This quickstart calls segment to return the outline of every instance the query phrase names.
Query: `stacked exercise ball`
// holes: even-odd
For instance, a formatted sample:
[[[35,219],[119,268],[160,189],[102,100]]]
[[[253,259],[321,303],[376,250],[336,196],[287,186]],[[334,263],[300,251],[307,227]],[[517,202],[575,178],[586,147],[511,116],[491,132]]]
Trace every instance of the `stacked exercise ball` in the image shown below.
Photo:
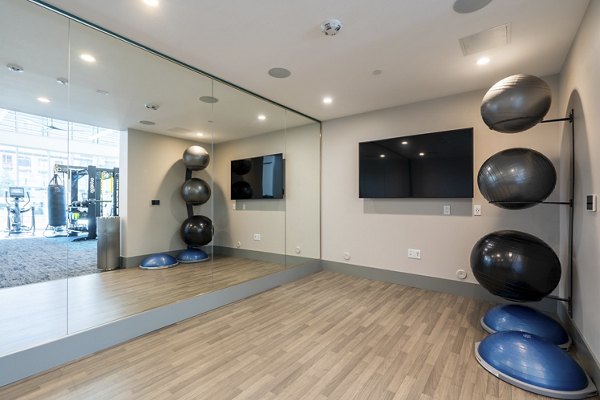
[[[546,156],[532,149],[520,148],[512,148],[497,153],[486,160],[479,171],[477,179],[478,186],[484,198],[489,202],[499,207],[509,209],[522,209],[532,207],[547,198],[555,188],[557,175],[553,164]]]
[[[506,78],[498,82],[490,88],[484,97],[481,106],[481,114],[484,121],[489,128],[503,133],[515,133],[524,131],[531,128],[543,120],[551,105],[551,91],[547,83],[538,77],[522,74],[518,74]]]
[[[193,206],[201,205],[205,203],[210,199],[211,193],[211,188],[204,180],[192,177],[192,172],[202,170],[206,168],[210,161],[210,157],[207,151],[201,146],[195,145],[186,149],[182,158],[186,168],[186,179],[181,189],[181,195],[187,205],[188,217],[181,225],[180,232],[183,241],[188,245],[188,249],[178,255],[178,262],[185,263],[199,262],[208,260],[208,254],[198,247],[206,245],[212,241],[214,229],[211,219],[205,216],[193,214]]]
[[[570,343],[567,333],[557,321],[526,306],[510,304],[493,307],[481,320],[482,327],[491,334],[476,345],[476,358],[481,365],[495,376],[520,388],[547,396],[561,398],[583,398],[595,392],[595,387],[583,370],[564,350]],[[513,230],[504,230],[487,234],[476,243],[471,251],[470,262],[473,273],[478,282],[491,293],[511,301],[524,302],[542,300],[556,288],[561,278],[561,266],[558,257],[549,245],[533,235]],[[552,163],[546,156],[532,149],[512,148],[494,154],[483,163],[477,177],[478,187],[484,198],[493,205],[506,209],[515,210],[529,208],[543,202],[555,188],[557,175]],[[543,120],[551,105],[551,90],[542,79],[528,75],[514,75],[497,82],[484,96],[481,106],[481,116],[490,129],[505,133],[521,132],[531,128]]]

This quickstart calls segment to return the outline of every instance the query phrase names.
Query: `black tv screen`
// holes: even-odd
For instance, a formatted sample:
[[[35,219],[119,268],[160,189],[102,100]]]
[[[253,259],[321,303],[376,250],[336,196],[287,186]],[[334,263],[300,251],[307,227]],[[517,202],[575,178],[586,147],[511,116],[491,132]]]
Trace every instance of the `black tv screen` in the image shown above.
[[[473,128],[430,133],[359,143],[359,198],[473,198]]]
[[[277,154],[268,155],[231,161],[231,200],[256,199],[282,199],[284,196],[284,161],[282,152]]]

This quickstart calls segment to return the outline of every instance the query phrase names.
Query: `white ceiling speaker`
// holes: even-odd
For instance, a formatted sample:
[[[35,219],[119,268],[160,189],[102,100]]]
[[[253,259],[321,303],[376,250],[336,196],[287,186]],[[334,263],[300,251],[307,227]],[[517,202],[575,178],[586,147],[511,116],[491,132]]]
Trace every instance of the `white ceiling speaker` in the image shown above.
[[[330,36],[335,36],[341,29],[342,28],[342,24],[340,20],[334,19],[328,19],[321,24],[321,30],[325,35]]]

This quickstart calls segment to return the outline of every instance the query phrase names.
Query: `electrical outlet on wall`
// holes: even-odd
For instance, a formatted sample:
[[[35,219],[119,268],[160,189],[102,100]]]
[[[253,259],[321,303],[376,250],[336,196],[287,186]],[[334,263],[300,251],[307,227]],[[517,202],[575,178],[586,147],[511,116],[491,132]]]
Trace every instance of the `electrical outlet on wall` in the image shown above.
[[[473,205],[473,215],[476,216],[481,216],[482,214],[482,206],[480,205]]]
[[[408,249],[408,258],[416,259],[420,259],[421,257],[421,253],[420,249]]]
[[[261,234],[259,233],[254,233],[253,236],[253,240],[258,241],[262,240],[261,239]]]
[[[444,205],[443,208],[443,215],[451,215],[451,206],[449,205]]]

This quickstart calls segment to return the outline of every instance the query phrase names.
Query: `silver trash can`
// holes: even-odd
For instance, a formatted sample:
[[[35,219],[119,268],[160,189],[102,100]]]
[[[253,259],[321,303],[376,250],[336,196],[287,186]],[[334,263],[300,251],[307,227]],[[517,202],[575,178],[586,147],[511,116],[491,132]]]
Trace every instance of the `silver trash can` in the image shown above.
[[[104,271],[116,269],[120,267],[120,217],[97,217],[97,268]]]

